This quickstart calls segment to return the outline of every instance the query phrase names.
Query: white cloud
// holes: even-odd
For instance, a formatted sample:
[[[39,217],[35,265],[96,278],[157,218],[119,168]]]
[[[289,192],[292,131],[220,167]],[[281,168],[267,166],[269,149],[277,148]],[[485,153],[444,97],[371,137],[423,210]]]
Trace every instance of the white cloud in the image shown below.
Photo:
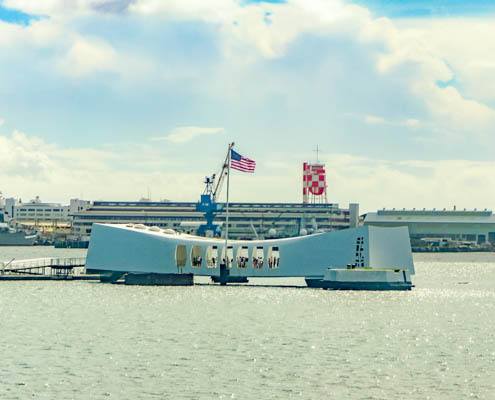
[[[365,123],[368,124],[372,125],[379,124],[385,124],[386,122],[386,121],[383,117],[372,115],[366,115],[364,118]]]
[[[183,156],[172,153],[166,156],[155,146],[144,146],[136,143],[118,148],[114,146],[100,149],[66,148],[53,145],[38,138],[15,132],[9,136],[0,136],[0,155],[2,162],[0,177],[3,192],[27,199],[39,194],[45,200],[66,201],[81,194],[90,199],[112,199],[131,200],[140,198],[150,186],[154,198],[168,198],[172,200],[195,201],[202,190],[202,179],[207,169],[206,165],[217,166],[218,160],[210,160],[206,163],[199,163],[195,170],[186,172]],[[386,207],[427,208],[461,207],[472,208],[490,208],[495,197],[495,161],[474,161],[458,159],[436,161],[410,160],[395,161],[344,154],[331,154],[322,158],[327,165],[329,192],[329,201],[346,206],[348,202],[360,202],[362,212]],[[254,175],[234,174],[231,183],[231,194],[233,201],[300,201],[301,165],[306,155],[295,153],[289,162],[280,155],[257,159],[259,167]]]
[[[414,92],[418,95],[424,94],[425,105],[426,103],[432,116],[438,127],[468,133],[471,135],[481,135],[490,133],[495,125],[495,110],[480,102],[463,97],[459,90],[453,87],[440,88],[429,82],[422,82],[414,86]]]
[[[394,37],[388,42],[392,43],[391,50],[380,55],[377,66],[379,71],[384,74],[390,74],[398,69],[414,67],[415,73],[403,77],[408,83],[412,95],[424,101],[433,123],[446,130],[459,131],[472,135],[489,133],[495,123],[495,110],[483,102],[488,96],[469,96],[469,91],[465,94],[457,87],[451,85],[460,76],[467,78],[462,86],[473,88],[474,86],[486,88],[495,83],[495,78],[485,81],[477,74],[469,74],[467,65],[477,59],[495,63],[494,52],[487,51],[485,38],[495,34],[493,18],[487,17],[481,21],[485,29],[478,29],[479,20],[450,20],[446,19],[422,21],[416,20],[401,24],[398,28],[389,33]],[[472,90],[471,94],[479,94],[480,90]],[[439,86],[439,82],[443,83],[447,87]]]
[[[42,140],[36,137],[28,136],[23,133],[15,130],[10,137],[0,135],[0,159],[2,159],[2,173],[15,178],[22,177],[37,177],[44,176],[47,170],[53,167],[53,162],[49,156],[44,150],[49,150],[50,146],[44,144]]]
[[[179,168],[184,164],[183,157],[169,157],[159,150],[136,143],[121,146],[115,145],[98,149],[92,148],[65,148],[48,143],[39,138],[15,131],[9,136],[0,135],[0,157],[2,161],[0,172],[0,180],[3,192],[15,197],[30,198],[39,194],[43,200],[66,201],[71,197],[78,197],[82,192],[87,199],[119,199],[136,200],[146,193],[148,186],[156,198],[169,198],[184,200],[195,198],[201,189],[202,185],[203,172],[190,173],[186,172],[178,172],[172,167]],[[184,186],[184,182],[191,183]]]
[[[416,128],[420,126],[421,124],[421,123],[418,119],[410,118],[408,119],[407,119],[402,122],[403,126],[405,126],[411,128]]]
[[[18,40],[42,43],[56,42],[58,49],[55,62],[66,75],[78,78],[104,71],[117,73],[125,79],[155,80],[168,77],[186,79],[190,76],[180,76],[180,71],[184,71],[184,65],[178,66],[179,75],[175,75],[166,67],[167,73],[161,73],[156,63],[159,58],[155,53],[147,60],[140,54],[123,54],[102,37],[90,37],[77,32],[77,25],[68,21],[72,18],[92,16],[102,12],[119,12],[125,10],[138,17],[180,21],[195,21],[211,25],[220,36],[228,77],[239,64],[247,63],[255,65],[258,58],[283,58],[291,44],[307,33],[321,38],[345,40],[359,44],[362,52],[376,59],[376,70],[386,76],[400,73],[400,78],[407,91],[403,96],[411,96],[424,103],[433,124],[437,123],[445,130],[460,130],[471,133],[488,132],[495,119],[495,111],[484,100],[493,99],[494,87],[495,48],[484,38],[495,36],[495,25],[492,18],[482,18],[458,21],[446,19],[423,22],[419,19],[397,23],[386,18],[374,18],[367,9],[339,0],[297,0],[284,4],[270,4],[266,3],[245,5],[233,0],[191,0],[183,2],[166,2],[158,0],[77,0],[70,2],[63,0],[6,0],[4,5],[27,12],[59,17],[36,22],[27,28],[6,24],[0,27],[0,41],[15,47]],[[467,94],[457,88],[438,88],[437,81],[447,82],[458,76]],[[383,123],[370,116],[366,122],[372,124]],[[348,77],[352,80],[352,68],[348,68]],[[271,23],[266,22],[268,12]]]
[[[363,119],[366,124],[371,125],[384,125],[400,127],[413,128],[417,128],[421,126],[421,122],[417,119],[411,118],[400,120],[388,120],[383,117],[375,115],[365,115]]]
[[[4,119],[0,117],[0,128],[5,122],[5,120]]]
[[[11,8],[21,10],[27,13],[53,17],[54,16],[80,15],[95,12],[123,12],[133,0],[41,0],[4,0],[4,6]]]
[[[211,135],[215,135],[220,134],[225,132],[224,128],[216,127],[208,127],[186,126],[178,127],[172,130],[169,134],[164,137],[156,137],[151,139],[157,141],[161,140],[165,140],[169,141],[173,143],[183,143],[188,142],[195,138],[200,136]]]
[[[117,71],[119,67],[117,52],[107,43],[99,39],[90,39],[80,37],[74,41],[66,56],[60,62],[61,69],[68,75],[74,77],[82,77],[98,71]]]
[[[456,73],[450,78],[454,78],[454,84],[460,85],[468,97],[482,101],[495,101],[495,41],[486,39],[495,36],[495,24],[493,15],[483,17],[459,18],[417,19],[413,21],[402,21],[399,28],[415,37],[432,55],[447,62],[450,68]]]
[[[78,96],[66,93],[79,90],[65,81],[96,76],[94,99],[103,93],[107,104],[116,99],[118,104],[111,112],[132,115],[134,126],[149,126],[150,109],[136,101],[134,109],[117,109],[130,99],[152,98],[164,105],[180,94],[185,109],[181,121],[198,112],[191,104],[207,104],[205,113],[212,113],[220,125],[231,127],[231,120],[238,119],[236,129],[253,133],[242,138],[246,143],[266,140],[266,147],[283,140],[287,158],[292,156],[293,123],[298,117],[309,142],[321,139],[310,136],[336,122],[347,112],[361,122],[353,133],[349,123],[334,127],[334,131],[344,131],[357,140],[370,130],[391,126],[404,136],[422,134],[418,141],[454,132],[475,147],[480,144],[469,138],[487,138],[495,126],[494,98],[495,88],[495,42],[486,39],[495,36],[494,18],[396,22],[386,18],[374,18],[366,9],[335,0],[298,0],[276,5],[266,3],[244,6],[235,0],[187,1],[135,0],[127,16],[102,16],[98,13],[125,9],[129,1],[5,0],[4,5],[50,16],[25,27],[0,22],[0,67],[17,72],[36,64],[33,92],[59,93],[60,104]],[[0,151],[13,175],[2,176],[2,185],[7,182],[18,190],[44,189],[40,182],[49,183],[60,196],[65,196],[61,184],[69,191],[80,185],[91,187],[92,197],[139,197],[122,183],[129,181],[136,185],[152,176],[187,198],[195,198],[194,188],[181,190],[184,176],[173,174],[159,173],[162,161],[157,153],[145,148],[138,154],[90,149],[60,149],[21,134],[16,134],[0,143],[13,152]],[[469,202],[458,186],[445,182],[450,179],[457,185],[470,184],[448,175],[449,168],[461,168],[463,172],[470,171],[473,181],[483,181],[486,171],[493,171],[493,164],[462,160],[433,162],[427,165],[415,160],[398,163],[339,154],[330,159],[333,196],[343,203],[353,200],[376,206],[428,206],[450,201],[445,192]],[[299,201],[299,169],[298,165],[290,175],[258,175],[255,180],[239,176],[238,199]],[[153,139],[185,144],[202,135],[222,134],[223,128],[186,126],[174,129],[166,136]],[[81,104],[80,114],[104,118],[92,104]],[[494,198],[489,185],[482,185],[474,190],[482,198]],[[147,166],[147,172],[115,168],[116,163]],[[267,124],[265,137],[254,137],[253,121],[259,126]],[[155,122],[155,126],[175,126],[177,115]],[[79,165],[76,182],[64,169],[66,165]],[[189,46],[173,46],[185,36],[194,36],[194,43]],[[47,117],[60,112],[54,103],[46,105]],[[451,141],[443,136],[445,146],[436,146],[438,159]],[[9,75],[2,70],[1,90],[9,85]],[[69,141],[67,124],[55,133]],[[395,150],[406,151],[408,142],[395,143]],[[326,146],[339,146],[339,141],[328,136]],[[197,26],[206,31],[207,39],[198,36]],[[259,165],[281,166],[273,159]],[[120,79],[111,81],[105,73],[117,74]],[[44,178],[36,181],[29,178],[33,173]],[[446,189],[437,200],[438,186]],[[113,142],[119,141],[120,137],[107,135]],[[155,35],[160,46],[149,42]],[[196,54],[203,40],[208,44]],[[147,84],[131,86],[136,80]],[[25,89],[23,96],[28,100],[30,93]],[[174,194],[164,193],[164,197],[174,198]],[[265,22],[267,12],[272,23]]]
[[[352,200],[360,202],[363,210],[368,211],[375,210],[383,207],[430,208],[441,208],[454,206],[472,208],[488,208],[493,207],[493,198],[495,198],[495,162],[489,161],[451,160],[428,161],[416,160],[390,161],[382,159],[365,158],[342,154],[335,154],[327,157],[329,188],[329,198],[334,199],[342,203]]]

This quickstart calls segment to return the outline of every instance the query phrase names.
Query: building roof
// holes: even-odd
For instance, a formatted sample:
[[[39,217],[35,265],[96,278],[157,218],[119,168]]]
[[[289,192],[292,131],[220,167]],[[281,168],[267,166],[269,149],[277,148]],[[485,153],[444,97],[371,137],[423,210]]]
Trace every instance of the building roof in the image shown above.
[[[106,207],[110,206],[127,207],[196,207],[197,202],[170,202],[172,201],[162,202],[136,201],[93,201],[93,207]],[[326,209],[331,208],[339,208],[338,203],[272,203],[230,202],[228,207],[249,208],[271,208],[275,207],[280,208],[291,208],[295,207],[312,208],[322,208]],[[216,204],[225,205],[222,201]]]
[[[58,203],[50,203],[32,202],[28,202],[30,203],[25,203],[17,204],[16,206],[17,208],[28,207],[68,207],[66,206],[62,206],[62,204]]]
[[[380,211],[367,213],[364,222],[365,224],[380,223],[421,223],[425,224],[432,223],[450,223],[473,224],[495,224],[495,217],[491,210],[484,210],[480,211],[474,210],[378,210]]]

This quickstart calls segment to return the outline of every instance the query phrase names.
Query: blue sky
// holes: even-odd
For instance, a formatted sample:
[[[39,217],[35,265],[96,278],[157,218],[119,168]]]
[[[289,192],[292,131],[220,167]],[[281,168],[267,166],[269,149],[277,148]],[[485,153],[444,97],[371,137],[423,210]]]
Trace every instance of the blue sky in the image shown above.
[[[495,35],[494,16],[487,1],[471,2],[468,9],[459,2],[407,2],[363,1],[358,8],[340,0],[295,0],[291,2],[237,2],[229,0],[190,1],[172,4],[145,0],[93,0],[77,3],[4,0],[0,9],[0,129],[0,155],[5,161],[0,177],[3,193],[60,200],[83,193],[90,198],[136,199],[150,188],[155,196],[189,201],[198,197],[203,176],[216,170],[227,142],[235,140],[239,151],[259,161],[256,179],[237,175],[238,187],[232,191],[235,200],[300,201],[300,163],[315,156],[312,149],[318,144],[331,172],[332,201],[360,201],[366,210],[384,206],[441,207],[457,198],[458,206],[491,207],[493,166],[495,115],[495,47],[485,39]]]
[[[477,16],[495,13],[495,2],[492,0],[475,0],[471,1],[459,0],[357,0],[350,3],[358,4],[367,7],[377,15],[382,15],[394,18],[399,17],[417,17],[415,18],[457,16],[463,17],[470,16]],[[37,17],[12,8],[5,7],[0,0],[0,20],[25,25]],[[282,4],[288,2],[285,0],[248,0],[240,2],[246,5],[255,4]]]
[[[437,17],[450,17],[454,16],[461,17],[486,15],[495,13],[495,2],[492,0],[475,0],[471,1],[461,0],[358,0],[354,3],[368,7],[378,15],[383,15],[394,18],[398,17],[407,18],[414,17],[414,18]]]
[[[0,1],[0,20],[5,21],[11,23],[23,25],[27,25],[33,20],[37,19],[36,17],[20,11],[10,8],[3,6],[2,1]]]

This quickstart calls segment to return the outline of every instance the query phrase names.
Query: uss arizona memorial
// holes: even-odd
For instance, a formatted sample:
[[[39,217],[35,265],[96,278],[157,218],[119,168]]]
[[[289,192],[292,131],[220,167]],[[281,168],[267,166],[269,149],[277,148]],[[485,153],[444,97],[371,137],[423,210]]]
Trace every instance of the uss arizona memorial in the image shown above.
[[[262,240],[229,240],[229,187],[231,167],[244,172],[254,172],[255,161],[242,156],[233,150],[234,143],[230,142],[218,182],[214,185],[215,175],[205,181],[206,186],[198,208],[204,212],[207,223],[197,231],[214,233],[217,229],[213,223],[213,219],[218,210],[217,200],[223,179],[227,177],[226,214],[224,239],[206,236],[196,236],[178,233],[171,229],[162,229],[156,226],[148,227],[141,224],[114,225],[94,223],[86,263],[86,270],[102,273],[111,283],[124,276],[126,283],[149,284],[193,284],[193,275],[208,276],[224,285],[230,282],[247,282],[247,277],[304,277],[308,286],[336,289],[373,289],[406,290],[411,288],[410,274],[415,274],[407,227],[385,228],[368,226],[296,237]],[[316,164],[314,172],[305,162],[303,178],[304,202],[309,201],[308,192],[318,197],[326,193],[325,168]]]
[[[329,269],[347,270],[358,269],[404,272],[404,280],[414,273],[414,268],[407,227],[387,228],[368,226],[344,230],[327,232],[306,236],[271,240],[229,241],[226,247],[224,239],[194,236],[156,227],[147,227],[143,225],[124,225],[94,224],[85,267],[89,270],[120,277],[127,274],[159,274],[181,276],[190,275],[220,277],[226,273],[230,279],[253,277],[304,277],[307,283],[323,279]]]

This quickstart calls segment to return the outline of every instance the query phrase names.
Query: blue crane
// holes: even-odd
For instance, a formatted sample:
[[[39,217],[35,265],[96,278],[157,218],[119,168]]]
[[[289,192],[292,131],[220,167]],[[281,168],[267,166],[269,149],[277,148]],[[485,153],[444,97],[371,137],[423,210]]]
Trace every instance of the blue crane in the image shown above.
[[[228,167],[229,153],[234,144],[235,143],[230,143],[228,149],[228,151],[222,166],[218,179],[216,174],[205,177],[205,188],[202,195],[200,196],[200,200],[196,205],[196,211],[204,213],[204,215],[206,222],[198,227],[197,232],[198,236],[213,236],[217,237],[221,236],[221,229],[220,225],[214,223],[214,220],[217,213],[223,211],[223,204],[218,204],[217,201],[220,195],[224,181],[228,173]]]

